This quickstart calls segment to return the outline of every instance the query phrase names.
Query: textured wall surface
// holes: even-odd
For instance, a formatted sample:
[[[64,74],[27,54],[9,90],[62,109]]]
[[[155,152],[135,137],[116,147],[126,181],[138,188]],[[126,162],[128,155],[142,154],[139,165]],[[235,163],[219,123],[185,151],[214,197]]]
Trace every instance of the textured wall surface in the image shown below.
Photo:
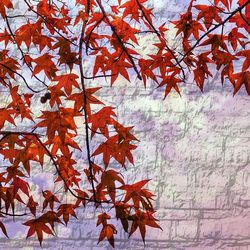
[[[163,91],[149,86],[145,90],[142,83],[135,80],[128,83],[122,79],[112,88],[106,86],[102,91],[101,98],[118,109],[118,120],[126,125],[135,125],[135,134],[140,140],[135,155],[135,168],[131,167],[124,176],[132,181],[147,178],[153,179],[148,187],[156,194],[155,206],[162,230],[147,230],[146,244],[144,245],[136,233],[129,241],[124,233],[119,233],[116,238],[116,249],[212,249],[242,250],[250,249],[250,166],[249,162],[250,140],[250,112],[249,105],[250,99],[242,89],[235,97],[232,97],[232,89],[229,84],[222,87],[220,83],[220,77],[216,77],[208,82],[202,95],[194,85],[191,80],[182,87],[182,98],[173,93],[163,102]],[[98,237],[95,227],[94,215],[91,207],[78,213],[79,220],[72,220],[68,227],[57,227],[58,234],[56,238],[47,238],[43,244],[43,249],[112,249],[105,243],[101,243],[97,246]],[[30,239],[26,241],[24,236],[26,233],[17,218],[15,223],[10,220],[7,226],[12,239],[0,238],[0,249],[40,249],[37,240]],[[164,0],[156,6],[158,16],[163,19],[170,18],[184,6],[184,2],[168,1]]]

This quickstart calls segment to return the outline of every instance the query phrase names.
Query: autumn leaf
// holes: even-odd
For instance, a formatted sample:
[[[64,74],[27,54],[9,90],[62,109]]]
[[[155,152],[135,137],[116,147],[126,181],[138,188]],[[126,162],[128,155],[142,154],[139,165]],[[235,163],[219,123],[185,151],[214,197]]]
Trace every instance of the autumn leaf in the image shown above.
[[[198,40],[200,31],[204,31],[204,29],[201,23],[195,20],[193,20],[191,11],[188,12],[180,16],[180,20],[172,22],[177,30],[176,36],[180,34],[181,33],[183,33],[185,39],[188,39],[192,34],[196,40]]]
[[[47,53],[45,53],[45,54],[41,56],[34,59],[33,60],[34,63],[36,63],[36,65],[33,72],[32,76],[36,75],[42,71],[43,71],[50,80],[56,76],[56,73],[58,70],[52,59],[53,59],[53,56],[52,56]]]
[[[64,92],[60,89],[59,89],[57,85],[52,86],[48,87],[49,93],[50,93],[50,97],[49,102],[51,107],[53,107],[56,103],[58,107],[59,106],[62,104],[61,98],[66,96]]]
[[[162,229],[161,228],[157,223],[156,221],[157,221],[153,216],[153,212],[144,212],[140,210],[137,210],[135,214],[131,216],[132,224],[131,229],[129,233],[129,237],[139,228],[140,233],[143,241],[145,244],[146,226]]]
[[[57,41],[53,46],[52,48],[55,50],[56,49],[58,49],[58,53],[60,57],[58,60],[59,65],[66,64],[72,71],[74,64],[79,64],[78,54],[77,53],[72,51],[71,47],[71,43],[70,40],[64,39],[65,38],[58,36],[60,37],[56,37]]]
[[[1,15],[5,20],[6,16],[6,9],[8,9],[13,8],[13,4],[12,4],[11,0],[1,0],[0,5],[0,13]]]
[[[116,31],[121,39],[126,42],[130,40],[136,44],[139,45],[137,39],[135,35],[139,30],[135,28],[132,28],[124,19],[117,17],[119,16],[114,16],[113,21],[112,20],[111,24],[114,25]],[[116,45],[120,46],[116,42],[112,45],[116,46]],[[117,39],[115,35],[114,37],[114,42]],[[111,44],[112,42],[113,40],[111,40]]]
[[[214,21],[221,24],[222,20],[220,16],[220,14],[224,10],[216,6],[204,5],[195,5],[194,7],[199,10],[199,13],[197,17],[198,20],[203,18],[204,20],[204,24],[207,29],[209,29],[213,23]]]
[[[114,127],[118,135],[118,142],[119,144],[124,141],[132,141],[134,140],[139,141],[131,132],[132,128],[133,130],[133,126],[131,127],[125,127],[120,124],[117,121],[114,125]]]
[[[107,139],[109,136],[108,127],[106,126],[114,124],[115,122],[114,118],[111,116],[116,117],[116,115],[113,110],[115,108],[111,107],[107,106],[108,107],[103,107],[102,109],[95,113],[90,115],[88,118],[88,123],[91,123],[91,137],[93,137],[96,133],[99,130]]]
[[[103,154],[103,160],[106,167],[108,166],[111,158],[113,158],[123,166],[125,165],[125,160],[128,159],[130,163],[134,164],[133,156],[132,155],[131,151],[137,148],[138,147],[130,143],[130,141],[126,140],[119,143],[119,139],[118,135],[115,135],[110,137],[96,149],[92,155],[93,156],[101,154]]]
[[[126,194],[124,198],[124,202],[126,203],[132,199],[134,207],[136,208],[140,208],[140,202],[141,204],[146,210],[153,211],[153,207],[151,202],[152,198],[155,195],[148,190],[144,188],[141,188],[146,184],[147,184],[149,180],[143,180],[136,183],[129,185],[124,185],[118,188],[126,191]]]
[[[77,79],[79,78],[78,75],[72,73],[64,75],[56,76],[53,80],[58,82],[57,85],[56,85],[58,89],[60,89],[64,88],[65,91],[68,96],[72,93],[72,88],[73,86],[79,89],[80,89],[79,83],[78,83]]]
[[[13,116],[15,113],[16,112],[12,109],[0,108],[0,128],[1,130],[4,126],[6,121],[14,125],[15,125],[15,122]]]
[[[120,202],[115,202],[114,205],[116,213],[116,218],[120,220],[123,227],[124,231],[128,233],[129,223],[128,218],[129,220],[129,212],[131,208],[131,206],[126,203]]]
[[[234,86],[234,94],[233,92],[234,96],[239,90],[244,83],[246,90],[249,96],[250,94],[250,71],[244,71],[246,72],[242,72],[234,74],[232,77],[234,80],[233,84]]]
[[[216,53],[219,49],[220,48],[228,52],[228,48],[225,42],[228,38],[227,36],[219,34],[214,34],[210,35],[209,33],[208,37],[209,38],[202,43],[201,42],[200,46],[212,45],[211,46],[212,53]]]
[[[82,179],[78,177],[81,175],[74,167],[74,166],[76,163],[76,161],[71,158],[72,154],[72,153],[68,156],[58,156],[58,161],[57,159],[56,163],[58,167],[58,172],[59,170],[60,174],[55,180],[55,182],[63,181],[65,188],[65,190],[67,190],[75,184],[78,188],[79,187],[79,183],[81,180]]]
[[[7,174],[5,182],[6,181],[7,184],[12,178],[13,180],[17,177],[26,177],[23,173],[19,168],[19,166],[11,166],[6,168],[7,172],[6,170]]]
[[[75,206],[79,206],[82,202],[82,204],[85,208],[86,204],[86,199],[90,198],[89,197],[89,195],[85,192],[79,189],[74,189],[74,191],[76,191],[78,197],[76,202],[75,205]]]
[[[157,82],[157,80],[156,76],[153,71],[153,66],[155,61],[151,59],[140,59],[139,61],[139,65],[141,70],[142,78],[143,78],[144,86],[146,86],[147,79],[150,78],[156,82]]]
[[[32,121],[33,121],[32,115],[32,111],[31,111],[29,106],[29,102],[27,102],[27,97],[24,96],[24,99],[18,92],[19,86],[14,86],[13,88],[10,84],[10,87],[9,85],[12,102],[9,103],[8,108],[11,108],[15,110],[16,112],[16,116],[20,115],[22,119],[26,118]]]
[[[230,7],[231,3],[232,5],[232,0],[216,0],[214,1],[216,6],[217,5],[220,3],[222,3],[229,11]]]
[[[117,231],[114,225],[112,224],[108,224],[104,225],[100,233],[99,239],[98,241],[98,245],[103,239],[104,241],[104,237],[105,239],[106,237],[112,247],[114,247],[114,234],[117,234]]]
[[[53,230],[54,231],[55,231],[54,228],[56,222],[59,223],[63,224],[59,218],[58,217],[56,212],[52,211],[48,211],[46,212],[39,217],[38,220],[44,223],[48,223],[51,227]]]
[[[72,204],[62,204],[58,207],[58,211],[57,214],[59,218],[62,214],[63,215],[63,219],[67,226],[68,220],[69,222],[69,217],[70,215],[76,218],[77,219],[76,213],[75,213],[74,209],[78,207],[77,206]]]
[[[0,51],[0,70],[1,82],[3,86],[7,86],[5,85],[11,86],[11,84],[6,84],[8,83],[4,80],[9,80],[9,76],[13,79],[15,80],[17,72],[18,72],[19,68],[19,63],[14,59],[6,55],[8,54],[2,53]],[[7,51],[8,50],[4,51],[7,52]]]
[[[60,203],[60,201],[58,199],[51,191],[47,190],[42,192],[44,198],[43,205],[43,211],[48,205],[49,204],[51,210],[55,209],[54,208],[54,204],[55,202]]]
[[[116,186],[115,182],[119,182],[124,185],[125,184],[122,178],[118,175],[117,171],[113,170],[108,170],[103,172],[101,177],[101,181],[103,188],[107,188],[107,191],[113,202],[114,200],[115,202],[116,194]]]
[[[208,64],[211,64],[215,62],[210,58],[209,57],[209,53],[207,52],[204,53],[201,53],[198,57],[198,59],[195,64],[196,64],[195,68],[193,69],[194,75],[194,80],[199,88],[203,91],[204,82],[210,75],[212,78],[212,73],[209,71]]]
[[[9,159],[13,165],[14,168],[19,167],[21,163],[28,174],[29,176],[30,174],[30,162],[32,161],[39,162],[43,167],[44,157],[46,153],[44,149],[40,144],[33,142],[34,138],[35,137],[28,137],[26,143],[26,145],[22,145],[23,147],[19,149],[11,149],[11,148],[3,150],[2,153],[4,155],[5,159]],[[6,140],[6,142],[11,143],[12,143],[12,141]]]
[[[28,182],[25,181],[18,177],[17,177],[13,180],[12,184],[14,187],[14,194],[16,194],[17,193],[19,189],[28,196],[29,196],[29,186]]]
[[[0,227],[2,231],[7,238],[9,238],[8,233],[7,235],[7,231],[3,222],[1,220],[0,222]],[[0,217],[5,217],[2,215],[0,215]]]
[[[232,61],[237,59],[234,55],[230,54],[230,53],[219,50],[217,51],[215,52],[217,53],[214,53],[212,58],[216,64],[217,65],[216,69],[219,70],[222,65],[227,65],[227,64],[232,62]]]
[[[235,52],[236,48],[237,50],[238,42],[244,49],[245,45],[245,44],[243,40],[244,39],[247,37],[242,33],[238,31],[238,27],[237,29],[236,27],[232,29],[228,35],[228,41],[229,41],[231,45]]]
[[[45,111],[41,112],[44,113],[38,118],[43,119],[43,120],[37,124],[36,125],[35,127],[47,127],[47,131],[48,139],[52,141],[56,134],[57,133],[59,137],[61,137],[62,141],[65,141],[66,134],[68,134],[70,129],[71,130],[76,132],[77,127],[75,122],[74,117],[82,115],[77,111],[73,109],[69,108],[67,108],[59,107],[57,111]]]
[[[40,52],[46,45],[42,45],[44,40],[47,40],[47,38],[43,39],[41,34],[42,32],[42,25],[41,21],[38,20],[36,23],[32,23],[28,22],[28,23],[23,25],[16,30],[15,35],[15,40],[19,46],[21,46],[23,42],[29,50],[31,43],[39,44],[40,46]],[[51,47],[51,41],[53,41],[53,39],[49,38],[50,39],[48,44],[48,47]]]
[[[117,63],[112,63],[110,67],[109,65],[106,69],[111,71],[111,85],[113,85],[117,78],[120,73],[126,80],[130,81],[130,78],[128,73],[128,69],[132,68],[132,65],[128,62],[124,60],[119,59],[115,62]],[[114,60],[116,60],[115,58]]]
[[[242,68],[242,72],[246,71],[250,66],[250,50],[246,50],[242,51],[239,51],[236,55],[238,56],[245,57],[244,64],[243,62]]]
[[[98,245],[104,238],[108,238],[107,239],[112,246],[114,247],[114,234],[117,234],[117,231],[114,225],[110,224],[108,224],[107,220],[111,219],[110,215],[106,213],[103,213],[98,215],[97,225],[98,227],[101,223],[103,226],[99,236]]]
[[[54,138],[49,140],[44,144],[47,145],[52,145],[51,152],[52,155],[56,155],[59,149],[61,151],[63,155],[68,156],[70,155],[70,151],[69,146],[73,148],[77,149],[81,151],[81,149],[78,144],[74,141],[73,137],[75,137],[75,135],[70,133],[65,133],[65,135],[62,139],[61,137],[57,135],[53,137]]]
[[[247,6],[246,9],[247,14],[237,12],[237,13],[230,18],[229,22],[231,22],[235,24],[236,26],[237,27],[245,29],[246,32],[249,33],[250,33],[250,27],[248,23],[250,22],[249,11],[249,4],[247,9]],[[241,6],[242,5],[246,3],[247,2],[242,2]]]
[[[91,115],[91,104],[104,104],[104,103],[97,99],[93,94],[100,89],[102,88],[100,87],[96,87],[98,88],[87,88],[85,91],[86,99],[86,103],[85,107],[88,115]],[[68,98],[67,96],[67,100],[70,100],[74,101],[74,109],[78,111],[79,111],[84,108],[84,96],[83,92],[79,92],[81,93],[77,93],[71,94]]]
[[[166,85],[165,92],[164,100],[167,96],[168,96],[172,88],[180,95],[180,91],[178,86],[177,84],[183,81],[180,81],[182,80],[177,78],[175,73],[173,73],[173,74],[165,76],[159,85],[158,88]]]
[[[135,21],[139,22],[140,13],[137,2],[134,0],[129,0],[131,1],[127,1],[119,7],[124,9],[123,14],[123,18],[128,17],[126,16],[130,16],[131,20],[137,20]]]
[[[26,205],[34,216],[36,216],[36,209],[39,204],[35,201],[34,202],[33,196],[30,196],[28,201],[27,205]]]
[[[14,41],[13,40],[13,39],[11,35],[5,27],[4,32],[0,32],[0,42],[4,41],[5,47],[6,48],[9,43]]]
[[[41,245],[43,240],[43,235],[44,233],[54,235],[54,234],[50,228],[42,221],[38,219],[33,219],[26,222],[22,224],[26,225],[24,226],[29,226],[29,229],[27,235],[27,239],[36,233],[41,247]]]

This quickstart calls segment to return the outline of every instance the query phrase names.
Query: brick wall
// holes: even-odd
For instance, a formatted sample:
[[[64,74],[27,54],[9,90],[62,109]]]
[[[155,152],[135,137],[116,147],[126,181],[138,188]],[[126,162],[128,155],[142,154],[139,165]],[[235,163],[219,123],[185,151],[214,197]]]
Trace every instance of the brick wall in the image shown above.
[[[243,89],[233,99],[231,85],[221,86],[219,76],[209,81],[203,94],[194,86],[191,79],[182,88],[182,97],[172,94],[163,102],[163,92],[149,85],[145,90],[142,83],[135,80],[129,83],[122,79],[112,88],[104,85],[101,98],[117,108],[119,122],[129,125],[135,125],[135,134],[141,140],[135,154],[135,168],[131,167],[124,175],[132,181],[147,178],[153,179],[148,187],[156,193],[155,205],[163,232],[156,230],[147,230],[146,245],[142,243],[138,234],[128,240],[126,235],[120,231],[116,238],[116,249],[203,249],[212,250],[216,249],[239,250],[250,249],[250,168],[249,161],[250,141],[249,98]],[[43,249],[112,249],[105,243],[101,243],[97,246],[98,237],[95,227],[93,208],[87,208],[79,212],[78,216],[79,220],[71,220],[68,227],[57,227],[58,234],[56,238],[49,238],[44,241]],[[31,239],[25,241],[24,236],[25,232],[17,218],[14,224],[9,218],[8,228],[13,239],[0,238],[0,249],[40,249],[38,241]],[[167,18],[183,6],[172,0],[168,5],[159,4],[157,11],[159,18]]]

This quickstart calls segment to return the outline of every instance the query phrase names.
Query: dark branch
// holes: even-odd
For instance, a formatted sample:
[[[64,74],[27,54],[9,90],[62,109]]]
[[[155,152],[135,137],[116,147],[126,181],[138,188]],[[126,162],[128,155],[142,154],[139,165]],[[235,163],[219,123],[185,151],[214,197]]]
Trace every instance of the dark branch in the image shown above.
[[[222,26],[231,19],[234,15],[238,13],[238,12],[241,13],[242,9],[244,9],[249,3],[250,5],[250,1],[247,1],[246,3],[239,7],[230,14],[225,20],[220,23],[216,25],[212,28],[203,34],[196,42],[183,56],[179,61],[180,64],[185,58],[188,55],[195,49],[206,36],[218,28]]]
[[[81,79],[81,84],[83,93],[84,103],[83,109],[84,113],[85,125],[86,141],[87,155],[89,168],[90,176],[90,180],[93,192],[93,196],[95,204],[97,202],[96,197],[96,192],[94,182],[94,177],[92,165],[90,149],[89,130],[88,123],[87,104],[87,97],[85,85],[84,74],[82,62],[83,47],[83,43],[85,31],[87,23],[87,21],[86,20],[82,27],[82,30],[79,45],[79,67]]]
[[[45,18],[40,14],[32,8],[32,6],[26,1],[28,0],[24,0],[24,1],[31,11],[35,13],[38,16],[47,24],[60,36],[67,41],[73,45],[77,47],[78,46],[77,44],[73,42],[62,34],[56,29],[54,27],[51,23],[46,20],[46,18]]]
[[[136,73],[138,78],[141,80],[142,80],[142,78],[136,65],[133,58],[128,51],[121,38],[116,31],[115,28],[110,21],[102,4],[100,0],[97,0],[97,2],[102,12],[105,17],[105,18],[113,33],[117,39],[120,44],[123,51],[124,51],[132,65]]]

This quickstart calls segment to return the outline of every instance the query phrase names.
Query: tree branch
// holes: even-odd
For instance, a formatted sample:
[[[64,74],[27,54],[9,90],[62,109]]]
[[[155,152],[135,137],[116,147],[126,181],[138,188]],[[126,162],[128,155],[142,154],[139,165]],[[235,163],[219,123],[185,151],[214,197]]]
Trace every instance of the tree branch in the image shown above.
[[[41,91],[34,90],[32,87],[30,87],[25,78],[19,73],[6,65],[5,65],[1,63],[0,64],[0,65],[4,67],[15,74],[16,74],[23,79],[23,80],[25,84],[29,90],[35,93],[40,93]]]
[[[228,21],[237,13],[241,13],[242,9],[244,9],[249,3],[250,5],[250,1],[247,1],[246,3],[239,7],[230,14],[225,20],[220,23],[216,25],[212,28],[203,34],[196,42],[183,56],[178,62],[181,63],[185,58],[188,55],[196,48],[205,37],[213,31],[222,26]]]
[[[41,135],[31,132],[20,132],[4,131],[0,131],[0,134],[5,135],[0,140],[1,143],[2,139],[7,137],[11,135],[11,134],[24,135],[28,135],[33,136],[35,137],[37,141],[45,151],[51,160],[56,169],[57,172],[60,177],[63,181],[67,189],[71,194],[73,196],[78,199],[84,200],[89,202],[93,202],[101,204],[104,203],[108,204],[110,203],[109,199],[108,201],[98,201],[95,199],[84,198],[77,195],[71,190],[66,181],[61,174],[61,173],[57,164],[53,156],[49,150],[44,144],[39,137]]]
[[[83,58],[82,59],[83,51],[83,46],[84,40],[83,42],[86,27],[87,23],[87,20],[86,20],[83,25],[79,43],[79,67],[81,80],[81,84],[83,92],[84,104],[83,109],[84,113],[85,125],[86,141],[87,155],[89,168],[90,176],[90,180],[93,192],[93,196],[95,204],[97,202],[96,197],[96,192],[94,182],[94,177],[92,165],[90,150],[89,130],[88,122],[87,105],[87,96],[86,92],[84,74],[82,62]],[[89,11],[86,12],[89,13]]]
[[[61,37],[73,45],[77,47],[78,46],[77,44],[73,42],[62,34],[57,30],[54,27],[51,23],[46,20],[46,18],[45,18],[40,14],[32,8],[32,6],[26,1],[28,0],[24,0],[24,1],[31,11],[35,13],[38,16],[47,24]]]
[[[33,73],[33,71],[30,66],[27,62],[25,58],[25,55],[23,51],[19,45],[18,45],[16,41],[15,36],[11,28],[10,24],[8,20],[8,17],[6,17],[6,23],[9,31],[19,50],[22,56],[22,58],[24,62],[32,73]],[[48,87],[48,86],[45,82],[40,79],[35,75],[34,74],[35,79],[36,79],[40,82],[45,86]]]
[[[142,80],[142,78],[136,65],[133,58],[132,57],[128,51],[121,38],[117,33],[115,29],[115,28],[110,21],[102,4],[100,0],[97,0],[97,2],[107,22],[111,28],[111,29],[121,46],[123,50],[127,56],[133,67],[136,73],[138,78],[141,80]]]
[[[185,79],[185,74],[184,70],[182,66],[178,61],[178,60],[175,55],[171,48],[167,45],[166,39],[160,35],[159,31],[156,29],[152,23],[148,18],[146,14],[143,9],[143,7],[139,1],[137,0],[136,1],[142,13],[144,18],[145,18],[147,22],[153,30],[156,35],[157,35],[161,42],[163,38],[163,40],[165,44],[166,49],[170,52],[173,58],[177,64],[180,68],[182,72],[183,76],[183,79]]]

